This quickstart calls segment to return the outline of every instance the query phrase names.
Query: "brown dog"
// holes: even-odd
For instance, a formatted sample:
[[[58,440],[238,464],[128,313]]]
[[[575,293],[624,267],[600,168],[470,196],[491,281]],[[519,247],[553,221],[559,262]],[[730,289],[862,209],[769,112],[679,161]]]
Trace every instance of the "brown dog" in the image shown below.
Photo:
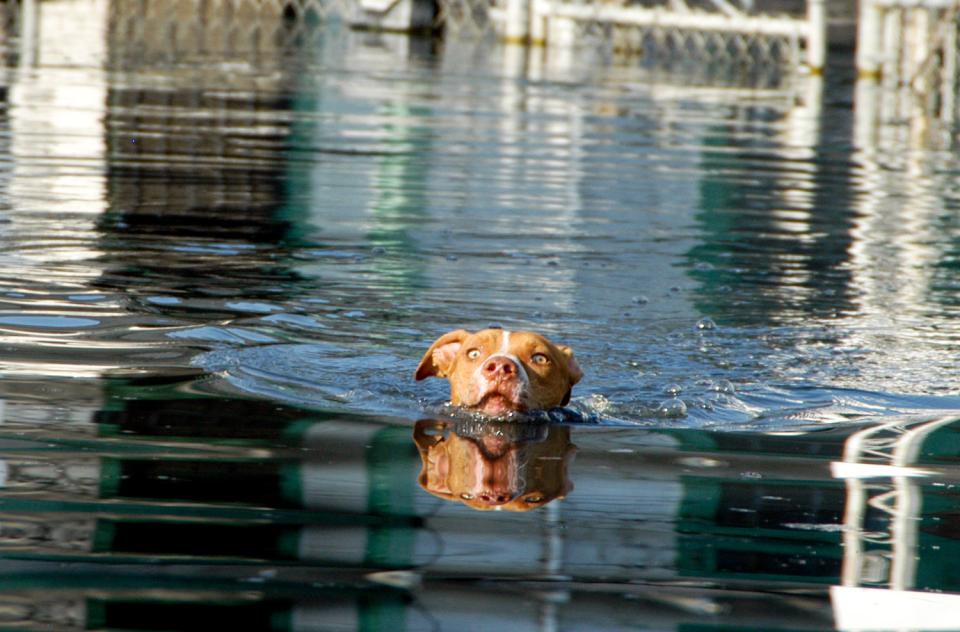
[[[582,377],[582,372],[569,347],[554,344],[541,335],[529,332],[512,332],[499,329],[487,329],[475,333],[459,330],[447,333],[434,342],[421,361],[415,375],[418,381],[432,376],[449,378],[451,391],[451,404],[476,410],[488,415],[501,416],[509,413],[549,409],[569,403],[572,388]]]

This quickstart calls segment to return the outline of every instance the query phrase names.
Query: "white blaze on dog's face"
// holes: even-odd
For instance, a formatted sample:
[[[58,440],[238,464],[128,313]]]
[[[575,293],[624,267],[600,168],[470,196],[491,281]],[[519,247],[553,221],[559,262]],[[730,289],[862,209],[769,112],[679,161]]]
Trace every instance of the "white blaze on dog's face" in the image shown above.
[[[541,335],[530,332],[513,332],[497,329],[487,329],[475,333],[459,330],[448,333],[438,339],[425,354],[416,372],[417,381],[432,376],[449,378],[452,404],[470,408],[495,416],[515,411],[519,412],[544,409],[565,405],[569,400],[572,387],[582,378],[582,372],[569,347],[554,344]]]

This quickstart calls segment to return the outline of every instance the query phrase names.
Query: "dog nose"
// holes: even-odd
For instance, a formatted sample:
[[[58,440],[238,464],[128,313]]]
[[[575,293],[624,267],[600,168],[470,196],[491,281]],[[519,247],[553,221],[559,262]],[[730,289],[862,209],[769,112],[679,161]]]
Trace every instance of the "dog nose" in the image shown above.
[[[502,357],[496,357],[488,360],[484,367],[484,372],[489,375],[494,376],[500,374],[507,376],[515,375],[518,371],[516,364],[510,359]]]

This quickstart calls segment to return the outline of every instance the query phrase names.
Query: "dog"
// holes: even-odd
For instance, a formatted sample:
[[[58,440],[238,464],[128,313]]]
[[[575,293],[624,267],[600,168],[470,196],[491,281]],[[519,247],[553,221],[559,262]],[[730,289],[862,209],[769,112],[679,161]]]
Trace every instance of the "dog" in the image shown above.
[[[423,465],[417,481],[424,490],[442,499],[462,503],[474,509],[485,510],[529,511],[566,496],[574,487],[568,476],[569,467],[577,448],[570,440],[570,427],[561,425],[507,422],[492,424],[481,421],[476,423],[422,420],[415,423],[414,438]]]
[[[417,381],[430,377],[448,378],[450,385],[450,404],[494,417],[498,417],[564,406],[569,402],[573,386],[582,379],[583,374],[570,347],[555,344],[539,334],[524,331],[514,332],[498,329],[486,329],[473,333],[461,329],[446,333],[435,341],[423,357],[415,373]]]

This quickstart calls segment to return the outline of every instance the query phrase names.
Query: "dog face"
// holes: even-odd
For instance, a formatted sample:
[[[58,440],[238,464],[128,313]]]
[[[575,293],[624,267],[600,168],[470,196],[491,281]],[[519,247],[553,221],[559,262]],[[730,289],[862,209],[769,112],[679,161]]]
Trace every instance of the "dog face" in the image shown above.
[[[421,361],[415,375],[418,381],[432,376],[449,378],[452,404],[476,410],[490,416],[501,416],[514,412],[550,409],[568,403],[573,385],[581,379],[582,372],[569,347],[554,344],[541,335],[530,332],[513,332],[497,329],[487,329],[475,333],[459,330],[447,333],[434,342]]]
[[[422,469],[418,481],[423,489],[440,498],[464,504],[478,510],[528,511],[542,506],[569,493],[574,488],[567,475],[568,468],[577,448],[570,442],[570,427],[554,425],[541,426],[539,436],[531,437],[531,424],[488,424],[474,432],[455,431],[450,423],[424,419],[415,425],[414,436],[422,462]]]

